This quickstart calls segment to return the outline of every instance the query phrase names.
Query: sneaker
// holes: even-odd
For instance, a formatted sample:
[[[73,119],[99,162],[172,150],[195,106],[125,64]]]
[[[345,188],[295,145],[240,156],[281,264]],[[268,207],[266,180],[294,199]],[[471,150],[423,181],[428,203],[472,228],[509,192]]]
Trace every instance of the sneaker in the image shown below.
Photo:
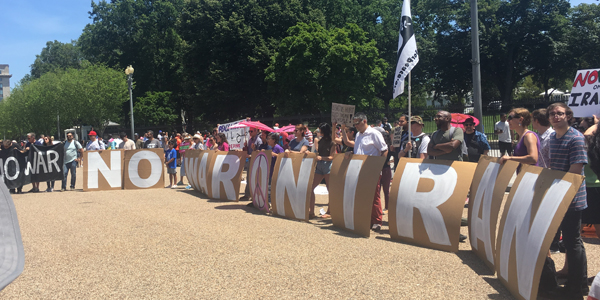
[[[63,188],[59,191],[63,192],[66,192],[66,188]]]
[[[184,188],[187,190],[191,190],[192,188],[192,186],[190,185],[188,185]]]
[[[468,226],[468,219],[466,218],[461,218],[461,226]]]
[[[30,193],[34,193],[39,192],[39,189],[33,188],[27,192]]]
[[[75,187],[70,187],[70,191],[74,191],[75,189]]]
[[[48,188],[44,191],[47,192],[52,192],[52,189],[50,188]]]
[[[172,187],[170,188],[174,189],[178,187],[177,185],[170,186]]]
[[[183,181],[180,181],[176,184],[179,185],[184,185]]]
[[[171,187],[173,186],[169,185],[164,188],[173,188]]]
[[[381,229],[381,225],[379,224],[373,224],[371,230],[376,231],[374,232],[379,232]]]
[[[467,237],[466,235],[460,234],[459,238],[459,242],[466,242],[464,241],[468,238]]]

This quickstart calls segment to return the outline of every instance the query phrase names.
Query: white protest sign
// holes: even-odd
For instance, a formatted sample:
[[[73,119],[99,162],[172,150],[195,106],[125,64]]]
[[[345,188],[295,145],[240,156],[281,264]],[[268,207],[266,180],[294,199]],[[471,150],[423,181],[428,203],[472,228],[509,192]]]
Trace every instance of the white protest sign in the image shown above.
[[[243,149],[244,145],[244,142],[248,140],[249,136],[248,127],[230,129],[230,127],[239,123],[246,120],[245,119],[225,124],[220,124],[218,128],[218,132],[226,135],[230,150],[236,150]]]
[[[395,147],[400,148],[401,144],[401,139],[403,130],[404,129],[400,126],[393,128],[392,144],[394,148]]]
[[[594,115],[600,115],[599,95],[600,91],[599,73],[600,69],[589,69],[587,70],[579,70],[576,75],[571,93],[569,98],[568,105],[573,111],[575,117],[591,117]]]
[[[332,124],[336,123],[339,124],[344,124],[347,126],[353,126],[352,121],[355,111],[355,105],[349,105],[336,103],[332,103],[331,116],[332,120]]]

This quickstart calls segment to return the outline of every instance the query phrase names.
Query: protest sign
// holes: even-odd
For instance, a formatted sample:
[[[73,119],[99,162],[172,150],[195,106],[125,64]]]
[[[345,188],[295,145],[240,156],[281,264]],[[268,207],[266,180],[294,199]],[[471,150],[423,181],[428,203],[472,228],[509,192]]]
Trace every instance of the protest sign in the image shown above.
[[[123,152],[126,150],[100,150],[98,151],[85,151],[83,155],[84,162],[83,173],[83,191],[107,190],[122,189]]]
[[[591,117],[594,115],[600,115],[599,95],[600,91],[600,83],[599,76],[600,69],[589,69],[585,70],[578,70],[575,79],[571,93],[569,97],[568,105],[573,111],[574,117]]]
[[[468,221],[469,239],[472,249],[480,259],[482,259],[490,269],[495,271],[494,263],[495,251],[496,233],[498,216],[504,197],[506,189],[519,163],[515,161],[510,160],[501,165],[499,163],[499,158],[491,157],[482,155],[477,166],[470,191],[470,196],[468,208],[469,216]]]
[[[16,211],[12,198],[6,186],[0,182],[0,217],[0,236],[2,237],[0,240],[0,267],[0,291],[4,288],[19,276],[23,272],[25,260],[24,248]]]
[[[381,156],[353,155],[352,153],[347,153],[343,154],[336,154],[333,161],[330,174],[329,197],[329,204],[333,225],[365,237],[369,237],[371,229],[370,225],[373,200],[382,167],[385,162],[386,158]]]
[[[542,269],[552,240],[567,210],[583,181],[583,176],[576,174],[557,171],[529,165],[523,165],[514,183],[503,210],[496,243],[496,271],[500,280],[510,291],[512,295],[518,299],[536,299]]]
[[[272,161],[272,150],[267,151],[253,151],[252,157],[250,162],[247,179],[247,184],[249,185],[253,203],[255,207],[266,212],[269,212],[269,205],[268,200],[270,180],[270,176]]]
[[[186,174],[190,183],[194,189],[199,191],[211,198],[223,200],[238,201],[241,182],[241,178],[245,160],[247,156],[246,152],[236,151],[229,152],[221,151],[187,150],[186,153]]]
[[[164,188],[163,164],[164,160],[164,150],[162,149],[147,149],[129,150],[125,151],[124,164],[124,179],[123,188],[128,189]]]
[[[398,168],[393,180],[389,203],[389,220],[390,234],[392,239],[445,251],[458,252],[460,225],[464,204],[477,164],[469,162],[404,158],[399,159]]]
[[[349,127],[352,127],[353,125],[352,121],[354,116],[355,110],[355,105],[349,105],[336,103],[332,103],[331,116],[332,120],[332,124],[344,124]]]
[[[272,178],[272,210],[274,214],[288,218],[308,221],[309,205],[311,194],[311,190],[316,164],[316,153],[279,153]]]
[[[249,136],[248,127],[230,129],[230,127],[239,123],[246,120],[244,119],[233,122],[225,124],[220,124],[218,128],[218,132],[226,135],[230,150],[238,150],[243,149],[245,142],[250,138]]]
[[[27,152],[28,156],[28,162],[31,162],[32,169],[31,176],[31,182],[42,182],[56,180],[62,180],[64,177],[63,163],[64,165],[64,144],[62,143],[50,146],[41,146],[31,145],[30,150]]]
[[[392,146],[399,149],[401,145],[401,141],[403,130],[404,129],[400,126],[393,128],[392,139]]]
[[[28,155],[27,153],[22,153],[15,148],[10,149],[2,149],[0,152],[0,175],[8,189],[13,189],[18,188],[24,185],[31,183],[31,175],[32,167],[30,162],[29,164],[27,159]]]

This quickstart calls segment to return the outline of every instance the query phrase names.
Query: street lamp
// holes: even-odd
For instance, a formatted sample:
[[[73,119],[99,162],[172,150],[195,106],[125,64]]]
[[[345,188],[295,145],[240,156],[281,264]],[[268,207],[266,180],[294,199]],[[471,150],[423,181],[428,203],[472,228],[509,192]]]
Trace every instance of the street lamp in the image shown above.
[[[133,103],[132,96],[132,76],[134,72],[134,68],[130,65],[125,69],[125,74],[129,75],[128,76],[128,80],[130,99],[130,113],[131,113],[130,117],[131,125],[131,134],[130,139],[131,139],[135,140],[134,127]]]

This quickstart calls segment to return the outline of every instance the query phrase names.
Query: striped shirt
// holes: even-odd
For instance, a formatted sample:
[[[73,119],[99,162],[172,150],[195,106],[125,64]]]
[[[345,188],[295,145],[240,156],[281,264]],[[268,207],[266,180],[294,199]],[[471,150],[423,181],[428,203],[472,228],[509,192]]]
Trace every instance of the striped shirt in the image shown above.
[[[583,164],[587,164],[587,154],[585,148],[585,141],[583,135],[578,131],[571,127],[570,126],[566,133],[560,138],[556,138],[556,132],[552,133],[550,137],[549,148],[550,146],[550,169],[557,170],[568,172],[572,164],[582,163]],[[586,185],[584,180],[583,182],[569,207],[569,211],[580,211],[587,208],[586,193]],[[581,174],[584,175],[583,168]]]

